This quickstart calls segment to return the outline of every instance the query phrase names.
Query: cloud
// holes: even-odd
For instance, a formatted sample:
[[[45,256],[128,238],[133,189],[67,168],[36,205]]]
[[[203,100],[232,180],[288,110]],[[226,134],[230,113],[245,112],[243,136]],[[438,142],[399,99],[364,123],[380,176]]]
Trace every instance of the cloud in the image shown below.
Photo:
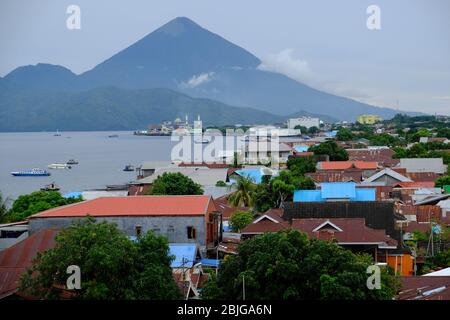
[[[183,82],[182,85],[183,87],[188,88],[194,88],[200,85],[208,82],[212,80],[215,73],[213,72],[207,72],[209,73],[204,73],[197,75],[193,75],[187,82]]]
[[[320,78],[313,72],[309,64],[306,60],[294,57],[294,50],[287,48],[276,54],[270,54],[261,60],[262,61],[258,68],[260,70],[278,73],[282,74],[292,79],[319,90],[357,100],[362,99],[369,99],[370,95],[367,90],[355,87],[350,84],[335,81],[331,82]]]
[[[313,75],[307,62],[307,61],[295,58],[293,54],[294,50],[289,48],[285,49],[277,54],[270,54],[261,60],[261,64],[257,67],[260,70],[278,73],[285,75],[290,78],[294,80],[308,84],[312,81],[314,82]]]

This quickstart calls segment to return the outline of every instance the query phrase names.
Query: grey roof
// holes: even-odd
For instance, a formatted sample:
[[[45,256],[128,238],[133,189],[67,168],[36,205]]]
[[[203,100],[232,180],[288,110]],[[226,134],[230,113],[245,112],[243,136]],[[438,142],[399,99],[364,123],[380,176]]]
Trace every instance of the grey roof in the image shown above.
[[[450,194],[443,194],[441,195],[431,195],[423,200],[421,201],[416,202],[415,205],[419,205],[434,204],[432,203],[436,204],[443,200],[450,198]]]
[[[370,182],[374,182],[378,179],[384,175],[388,175],[397,180],[401,182],[411,182],[412,180],[389,168],[386,168],[382,170],[369,177],[362,182],[364,184]]]
[[[434,172],[440,174],[446,173],[447,166],[443,164],[443,158],[401,158],[400,161],[399,167],[406,168],[407,172]]]
[[[174,173],[178,172],[183,174],[191,178],[194,182],[198,183],[203,186],[215,186],[216,182],[220,180],[226,181],[228,168],[212,169],[205,167],[178,167],[174,166],[174,167],[157,168],[155,172],[151,175],[142,179],[140,179],[134,182],[136,184],[152,184],[155,179],[159,176],[166,172],[170,173]]]
[[[142,163],[141,168],[141,169],[145,170],[149,170],[158,168],[163,167],[167,167],[171,165],[173,163],[169,160],[163,160],[161,161],[146,161]]]
[[[232,190],[229,186],[225,187],[207,186],[203,187],[204,192],[203,193],[204,195],[208,195],[212,197],[214,199],[216,199],[223,196],[231,193],[232,191],[233,193],[234,187]]]

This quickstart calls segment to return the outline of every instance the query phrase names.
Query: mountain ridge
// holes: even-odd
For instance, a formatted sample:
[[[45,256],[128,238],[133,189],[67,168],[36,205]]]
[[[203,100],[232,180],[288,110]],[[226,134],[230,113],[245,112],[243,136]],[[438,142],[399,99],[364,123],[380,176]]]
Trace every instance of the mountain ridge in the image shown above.
[[[364,113],[377,114],[384,118],[390,118],[398,112],[394,109],[377,107],[321,91],[296,81],[282,74],[259,70],[261,60],[249,52],[218,35],[202,27],[186,17],[179,17],[172,20],[80,75],[76,75],[65,67],[48,64],[39,64],[35,66],[25,66],[17,68],[1,79],[1,90],[35,91],[56,92],[82,92],[97,88],[111,86],[130,90],[158,88],[168,88],[195,98],[205,98],[215,100],[231,106],[252,108],[282,116],[286,116],[302,110],[312,113],[326,115],[342,120],[355,120],[358,115]]]

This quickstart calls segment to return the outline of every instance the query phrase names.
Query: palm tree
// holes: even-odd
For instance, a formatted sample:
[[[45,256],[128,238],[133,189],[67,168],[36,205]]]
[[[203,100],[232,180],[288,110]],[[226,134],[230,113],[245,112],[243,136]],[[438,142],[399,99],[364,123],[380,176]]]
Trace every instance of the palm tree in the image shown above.
[[[236,191],[229,197],[229,202],[232,206],[236,207],[241,206],[249,207],[253,205],[253,195],[255,187],[253,180],[247,177],[240,177],[237,181],[236,187]]]

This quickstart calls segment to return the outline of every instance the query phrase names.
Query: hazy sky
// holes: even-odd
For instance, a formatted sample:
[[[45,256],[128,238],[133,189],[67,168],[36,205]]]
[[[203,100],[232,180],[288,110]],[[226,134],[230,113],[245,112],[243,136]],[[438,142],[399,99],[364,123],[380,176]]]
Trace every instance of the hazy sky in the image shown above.
[[[400,109],[450,115],[450,0],[316,0],[312,1],[290,0],[131,0],[125,1],[101,0],[0,0],[0,76],[4,76],[18,66],[42,62],[63,65],[78,74],[90,69],[100,62],[133,43],[168,21],[178,16],[185,16],[256,55],[263,61],[261,68],[280,72],[322,90],[376,105],[396,108],[399,100]],[[81,7],[81,30],[70,30],[66,28],[67,8],[71,3]],[[373,4],[381,8],[381,30],[370,30],[366,27],[367,7]]]

